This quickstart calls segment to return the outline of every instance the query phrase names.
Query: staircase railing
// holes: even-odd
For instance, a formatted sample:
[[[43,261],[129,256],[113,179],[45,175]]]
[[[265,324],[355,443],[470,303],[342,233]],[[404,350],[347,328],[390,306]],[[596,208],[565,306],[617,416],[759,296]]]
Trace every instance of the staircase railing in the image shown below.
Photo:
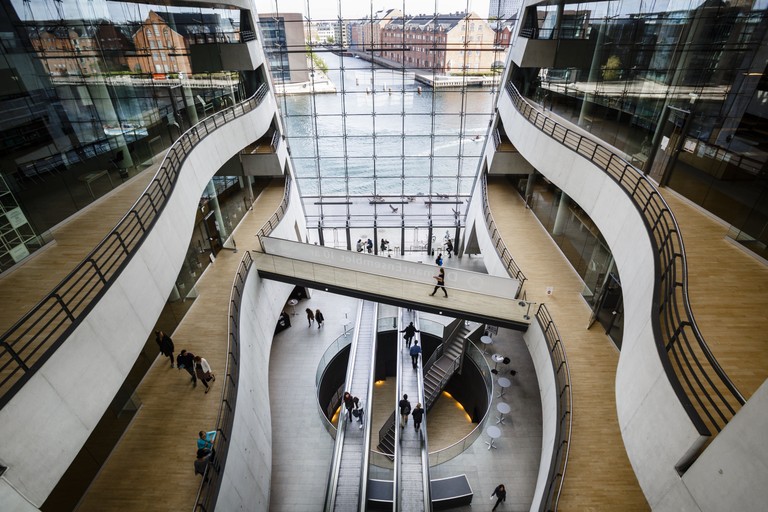
[[[506,89],[516,110],[538,130],[588,160],[614,180],[633,202],[643,218],[656,256],[653,310],[660,313],[652,317],[652,326],[660,359],[669,380],[691,421],[702,436],[712,436],[711,427],[720,432],[746,401],[720,366],[702,336],[693,315],[688,294],[688,271],[684,243],[676,220],[670,208],[655,185],[641,172],[609,148],[559,123],[524,99],[512,83],[508,81]],[[691,454],[690,463],[697,454]]]
[[[229,122],[242,116],[258,107],[267,95],[268,87],[262,84],[253,96],[243,102],[218,112],[204,119],[182,134],[169,149],[152,181],[138,200],[110,232],[53,290],[0,337],[0,408],[4,407],[11,399],[65,341],[117,279],[139,249],[158,219],[175,187],[185,159],[201,140]]]

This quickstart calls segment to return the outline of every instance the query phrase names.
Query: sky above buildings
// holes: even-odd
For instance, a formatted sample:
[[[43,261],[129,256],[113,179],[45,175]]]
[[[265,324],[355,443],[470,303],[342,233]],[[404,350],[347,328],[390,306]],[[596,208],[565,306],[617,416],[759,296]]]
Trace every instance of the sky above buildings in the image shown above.
[[[341,0],[256,0],[257,8],[260,13],[289,12],[300,12],[314,20],[337,19],[341,10],[341,17],[345,19],[358,18],[369,16],[377,11],[395,8],[412,15],[434,13],[447,13],[461,11],[470,11],[484,17],[488,15],[489,0]]]

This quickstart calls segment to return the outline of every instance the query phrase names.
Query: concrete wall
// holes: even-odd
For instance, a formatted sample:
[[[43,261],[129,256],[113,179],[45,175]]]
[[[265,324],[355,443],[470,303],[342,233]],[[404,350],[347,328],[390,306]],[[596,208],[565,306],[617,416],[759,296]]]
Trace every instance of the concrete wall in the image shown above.
[[[269,364],[272,340],[277,319],[292,289],[292,285],[261,279],[253,269],[248,275],[243,292],[240,322],[240,370],[233,428],[225,469],[216,506],[218,510],[230,511],[239,510],[269,510],[272,465],[272,439],[269,382]]]
[[[169,295],[188,248],[200,196],[213,174],[230,158],[267,131],[276,110],[275,98],[270,93],[255,110],[225,125],[199,143],[186,159],[177,184],[155,226],[123,272],[74,332],[22,389],[0,412],[0,438],[15,440],[0,444],[0,462],[9,468],[0,481],[0,504],[19,502],[19,497],[37,507],[41,505],[79,451],[117,392],[142,348]]]
[[[514,108],[508,95],[502,92],[499,102],[499,113],[513,143],[538,170],[579,204],[596,224],[607,241],[617,263],[622,282],[625,315],[623,344],[616,375],[616,398],[619,423],[628,456],[649,504],[655,509],[672,510],[756,510],[764,508],[768,474],[765,463],[768,445],[765,441],[765,407],[745,407],[681,479],[674,467],[703,442],[679,401],[663,369],[655,343],[651,320],[657,313],[652,307],[654,256],[648,234],[639,213],[625,193],[603,172],[586,160],[543,134],[522,118]],[[735,458],[735,454],[725,455],[737,443],[739,453],[751,452],[752,456],[733,463],[750,465],[755,471],[718,472],[715,467]],[[734,498],[731,489],[749,489],[752,495],[759,494],[761,499],[739,498],[761,506],[733,508]],[[688,489],[699,489],[698,496]],[[718,500],[710,501],[715,494]]]

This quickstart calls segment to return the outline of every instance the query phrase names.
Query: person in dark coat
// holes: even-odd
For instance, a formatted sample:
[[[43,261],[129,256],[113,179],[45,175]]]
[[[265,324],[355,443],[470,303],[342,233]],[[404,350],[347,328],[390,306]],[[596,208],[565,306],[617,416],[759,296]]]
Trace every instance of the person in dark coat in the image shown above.
[[[187,371],[191,376],[191,380],[196,387],[197,383],[197,379],[194,368],[194,361],[195,355],[188,351],[183,348],[176,360],[178,369],[180,370],[183,369]]]
[[[453,245],[451,240],[449,239],[447,239],[446,244],[446,251],[449,259],[450,257],[451,259],[451,254],[453,251]]]
[[[417,369],[419,357],[419,355],[421,352],[421,348],[418,344],[418,340],[414,340],[413,346],[411,347],[409,352],[412,360],[413,369]]]
[[[404,333],[404,339],[406,343],[406,348],[410,348],[411,343],[416,333],[420,331],[415,328],[413,322],[409,322],[411,323],[404,329],[399,332]]]
[[[197,458],[194,463],[195,474],[197,474],[204,476],[207,482],[208,477],[204,475],[210,462],[211,455],[211,451],[203,448],[197,450]]]
[[[491,496],[492,499],[495,495],[497,497],[497,501],[492,510],[495,510],[501,502],[505,502],[506,498],[506,492],[505,487],[502,483],[496,487]]]
[[[355,406],[354,397],[349,392],[345,392],[343,396],[343,403],[346,409],[348,418],[349,418],[349,422],[353,422],[353,417],[352,412]]]
[[[421,403],[417,403],[416,407],[411,414],[414,420],[414,427],[416,431],[420,430],[420,426],[423,418],[424,412]]]
[[[439,270],[438,275],[433,276],[436,281],[436,285],[433,292],[429,295],[434,296],[438,289],[442,289],[447,299],[448,295],[445,286],[445,270],[441,267]]]
[[[317,323],[318,329],[319,329],[323,326],[324,320],[324,316],[321,310],[317,309],[315,312],[315,319]]]
[[[408,395],[404,394],[402,398],[398,403],[399,411],[401,418],[401,428],[403,428],[407,425],[408,417],[411,411],[411,406],[408,400]]]
[[[174,345],[171,338],[166,334],[162,331],[156,331],[156,341],[159,347],[161,353],[165,356],[170,358],[171,364],[171,368],[174,368]]]

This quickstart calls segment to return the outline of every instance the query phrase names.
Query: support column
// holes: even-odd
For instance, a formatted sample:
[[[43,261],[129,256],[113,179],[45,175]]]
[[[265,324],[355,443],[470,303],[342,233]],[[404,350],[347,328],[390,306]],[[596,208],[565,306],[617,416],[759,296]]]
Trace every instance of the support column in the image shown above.
[[[195,100],[190,87],[186,86],[182,86],[184,100],[185,110],[186,115],[190,126],[186,128],[196,125],[199,121],[198,114],[196,109]]]
[[[570,213],[568,206],[570,203],[570,199],[562,190],[559,204],[553,229],[553,235],[562,235],[568,222],[568,217]]]
[[[536,179],[536,171],[534,170],[529,176],[526,184],[526,188],[524,194],[524,200],[526,208],[530,208],[531,199],[533,195]]]
[[[85,102],[90,101],[96,111],[99,120],[103,126],[111,126],[119,128],[122,126],[122,121],[116,113],[108,87],[103,83],[90,83],[86,86],[88,99],[84,98]],[[133,166],[132,157],[128,148],[124,135],[122,133],[113,137],[118,145],[117,153],[114,155],[113,160],[121,169],[126,169]]]
[[[214,183],[212,179],[208,183],[206,190],[209,196],[209,204],[214,214],[222,244],[228,238],[229,234],[224,223]]]

